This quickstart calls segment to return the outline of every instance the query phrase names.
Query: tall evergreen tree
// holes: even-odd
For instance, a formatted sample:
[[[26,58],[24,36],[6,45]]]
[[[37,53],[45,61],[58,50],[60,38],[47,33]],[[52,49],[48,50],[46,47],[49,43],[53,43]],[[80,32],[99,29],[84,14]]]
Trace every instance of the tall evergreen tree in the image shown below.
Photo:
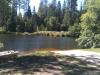
[[[39,19],[41,23],[40,25],[42,25],[46,26],[47,24],[47,9],[48,7],[47,3],[48,5],[48,0],[41,0],[38,11],[38,16],[39,14],[40,19]]]
[[[56,12],[59,23],[61,24],[62,20],[62,15],[61,6],[61,2],[59,0],[56,8]]]
[[[22,15],[20,12],[17,17],[17,21],[16,24],[17,22],[16,31],[19,32],[24,32],[25,31],[25,27]]]
[[[11,0],[0,0],[0,25],[1,27],[2,25],[7,32],[7,22],[10,16],[11,10],[10,5],[9,7]]]
[[[32,21],[31,31],[35,32],[36,30],[37,32],[37,27],[40,25],[39,18],[36,12],[35,7],[33,7],[33,10]]]
[[[33,17],[32,16],[31,7],[29,5],[28,8],[26,12],[25,11],[25,16],[27,16],[29,18]]]
[[[16,24],[17,12],[17,0],[13,0],[12,3],[11,12],[11,16],[9,20],[8,26],[8,30],[12,32],[15,32],[16,30]]]
[[[74,25],[75,19],[76,21],[77,13],[76,15],[77,11],[77,0],[68,0],[67,5],[68,11],[70,14],[69,13],[70,18],[69,16],[70,20],[70,24],[71,26]]]
[[[45,12],[44,9],[45,11],[44,7],[45,9],[44,5],[44,1],[42,0],[41,1],[39,6],[38,13],[39,17],[43,19],[45,16]]]
[[[67,9],[67,2],[64,0],[62,10],[63,18],[64,16],[64,15]]]
[[[53,16],[57,16],[56,11],[57,1],[56,0],[52,0],[52,1],[49,6],[48,8],[48,12],[47,13],[48,17]]]

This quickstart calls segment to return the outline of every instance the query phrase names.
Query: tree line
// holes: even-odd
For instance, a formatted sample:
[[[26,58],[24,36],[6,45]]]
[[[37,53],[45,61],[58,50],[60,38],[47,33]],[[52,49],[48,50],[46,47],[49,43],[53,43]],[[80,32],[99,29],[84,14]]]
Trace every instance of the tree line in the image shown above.
[[[2,17],[1,16],[0,21],[1,19],[0,24],[3,28],[4,26],[5,31],[14,32],[26,32],[43,31],[68,31],[69,28],[74,25],[74,24],[79,22],[80,13],[81,12],[77,10],[77,0],[64,0],[63,4],[62,5],[60,1],[52,0],[51,4],[50,2],[49,4],[48,0],[41,0],[41,3],[40,1],[38,12],[36,12],[35,8],[33,5],[33,10],[31,10],[31,6],[29,5],[30,1],[31,0],[4,0],[0,2],[1,3],[0,5],[3,10],[2,11],[0,14]],[[23,12],[20,11],[23,9]],[[24,13],[24,15],[21,14]],[[3,3],[5,4],[2,4]]]
[[[77,40],[80,47],[83,48],[100,47],[100,1],[98,0],[84,0],[84,4],[81,3],[80,8],[80,10],[77,10],[77,0],[64,0],[63,5],[60,1],[52,0],[50,4],[48,1],[49,0],[41,0],[39,6],[38,11],[36,11],[34,5],[32,10],[31,8],[30,3],[30,0],[1,0],[0,3],[0,26],[4,31],[5,32],[29,32],[44,31],[66,31],[68,32],[70,36],[74,37],[78,37],[78,39]],[[23,12],[20,11],[24,10],[23,11]]]

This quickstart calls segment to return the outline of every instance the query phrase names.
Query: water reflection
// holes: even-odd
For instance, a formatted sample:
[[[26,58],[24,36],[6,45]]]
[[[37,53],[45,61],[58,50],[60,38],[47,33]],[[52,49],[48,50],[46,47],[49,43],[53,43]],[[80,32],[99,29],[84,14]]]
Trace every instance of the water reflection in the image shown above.
[[[5,47],[4,48],[4,49],[8,49],[21,50],[26,50],[35,49],[39,48],[37,49],[42,48],[49,48],[64,49],[72,49],[77,48],[77,43],[75,42],[75,38],[65,37],[53,37],[39,36],[34,36],[30,35],[30,36],[27,35],[23,36],[9,35],[0,35],[0,41],[2,41],[3,42]]]

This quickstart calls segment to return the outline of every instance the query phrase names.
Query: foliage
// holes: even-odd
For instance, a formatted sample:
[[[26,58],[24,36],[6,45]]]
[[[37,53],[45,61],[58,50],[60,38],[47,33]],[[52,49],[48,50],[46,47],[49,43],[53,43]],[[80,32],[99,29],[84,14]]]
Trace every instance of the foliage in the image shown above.
[[[19,32],[24,32],[25,31],[24,28],[25,28],[24,21],[22,18],[22,14],[20,12],[19,15],[17,17],[17,24],[18,24],[16,28],[16,31]]]
[[[82,34],[77,40],[80,48],[90,48],[94,46],[95,42],[94,40],[94,36],[93,32],[92,32],[89,30],[86,31],[85,30]]]
[[[68,29],[68,28],[70,25],[70,18],[69,14],[70,16],[69,12],[65,11],[64,17],[63,20],[63,24],[65,27],[67,31]]]
[[[3,43],[0,43],[0,48],[2,48],[3,47]]]
[[[78,12],[75,12],[79,10],[76,9],[77,5],[76,4],[77,0],[71,1],[73,0],[65,0],[63,6],[62,5],[60,1],[52,0],[51,4],[50,2],[49,4],[47,0],[41,0],[41,3],[40,1],[38,12],[35,11],[35,7],[34,7],[32,12],[31,8],[30,4],[29,6],[30,0],[2,0],[4,1],[0,1],[0,25],[5,28],[5,31],[8,32],[32,32],[37,31],[40,27],[40,30],[46,31],[45,30],[49,31],[47,30],[58,31],[68,31],[68,29],[72,24],[73,26],[75,22],[76,21],[72,19],[76,19],[76,14],[74,14]],[[24,15],[21,14],[21,10],[23,10]],[[72,5],[67,5],[70,4]]]
[[[53,17],[53,16],[49,18],[48,23],[49,27],[48,25],[48,30],[55,31],[57,31],[58,29],[58,32],[60,28],[58,27],[60,27],[58,23],[57,17]]]
[[[96,3],[98,2],[93,2],[98,0],[93,0],[92,2],[91,0],[90,6],[87,6],[86,10],[87,10],[83,15],[82,13],[81,20],[81,24],[80,22],[81,28],[81,34],[79,38],[77,40],[80,47],[85,48],[100,47],[100,31],[99,33],[100,29],[100,26],[99,19],[100,21],[99,16],[100,11],[98,11],[100,8],[99,6],[96,6]]]
[[[100,34],[97,34],[93,37],[95,38],[95,42],[94,47],[100,48]]]
[[[81,28],[79,24],[75,23],[74,26],[69,27],[68,33],[69,31],[69,36],[78,37],[79,37]]]
[[[44,31],[45,29],[45,28],[43,24],[39,26],[39,31]]]
[[[79,44],[79,46],[83,48],[91,48],[91,47],[96,47],[96,45],[97,43],[96,43],[97,40],[99,42],[100,40],[98,40],[95,37],[96,36],[95,32],[93,30],[94,23],[92,23],[93,21],[90,20],[90,18],[89,18],[89,22],[86,23],[85,21],[85,24],[83,22],[81,22],[81,27],[82,29],[81,29],[81,34],[78,40],[77,40]],[[87,22],[88,20],[85,19]],[[91,21],[91,22],[90,22]],[[96,40],[95,39],[96,39]]]

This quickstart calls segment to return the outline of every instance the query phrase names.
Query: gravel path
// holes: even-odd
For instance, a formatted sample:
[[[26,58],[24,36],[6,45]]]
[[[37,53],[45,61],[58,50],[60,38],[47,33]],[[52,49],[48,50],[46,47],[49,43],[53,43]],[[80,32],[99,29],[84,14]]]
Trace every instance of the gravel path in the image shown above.
[[[82,60],[86,60],[84,61],[90,62],[97,65],[100,65],[100,53],[89,51],[75,50],[69,50],[67,51],[52,51],[55,55],[59,55],[70,56],[81,59]]]
[[[30,56],[26,56],[17,58],[13,61],[2,63],[0,65],[0,75],[100,75],[100,53],[91,52],[89,51],[74,50],[70,50],[68,51],[51,51],[54,55],[51,54],[47,56],[33,56],[35,55]],[[74,57],[76,58],[73,58]],[[76,59],[77,58],[79,59]]]

